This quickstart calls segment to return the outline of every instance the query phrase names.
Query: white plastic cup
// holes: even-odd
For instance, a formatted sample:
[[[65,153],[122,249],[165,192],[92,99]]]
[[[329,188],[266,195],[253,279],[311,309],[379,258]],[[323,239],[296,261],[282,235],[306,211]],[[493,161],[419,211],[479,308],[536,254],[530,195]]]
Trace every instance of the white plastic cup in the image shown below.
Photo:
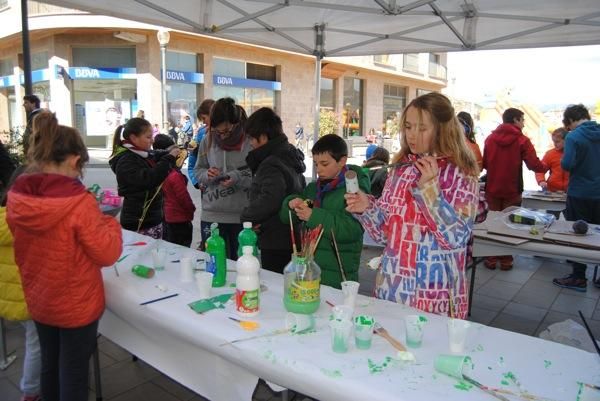
[[[337,305],[332,308],[333,319],[351,321],[352,319],[353,313],[353,309],[350,307],[346,305]]]
[[[286,328],[293,334],[300,334],[315,329],[315,319],[313,315],[301,314],[296,314],[290,312],[286,314]]]
[[[180,281],[184,283],[188,283],[193,281],[194,273],[193,259],[190,257],[180,257]]]
[[[470,322],[464,320],[456,319],[449,319],[447,323],[448,327],[449,345],[450,352],[454,354],[462,354],[464,351],[464,347],[469,327],[471,326]]]
[[[375,321],[371,316],[363,315],[359,315],[354,320],[354,324],[355,342],[356,348],[361,349],[369,349],[371,346]]]
[[[344,297],[344,305],[346,305],[353,309],[355,308],[356,300],[360,284],[359,282],[351,281],[345,281],[341,283],[342,292]]]
[[[202,271],[195,274],[195,278],[200,297],[200,299],[205,299],[211,297],[211,290],[212,286],[213,274],[209,272]]]
[[[406,343],[408,347],[415,348],[419,348],[422,343],[423,332],[423,328],[427,320],[424,316],[420,315],[409,315],[405,317],[406,335]]]
[[[165,249],[157,248],[156,249],[152,249],[151,252],[153,262],[153,266],[155,270],[160,271],[160,270],[164,270],[166,261],[167,253]]]
[[[329,322],[329,324],[331,331],[332,350],[337,353],[344,353],[348,351],[348,346],[352,331],[353,323],[348,320],[342,320],[334,319]]]

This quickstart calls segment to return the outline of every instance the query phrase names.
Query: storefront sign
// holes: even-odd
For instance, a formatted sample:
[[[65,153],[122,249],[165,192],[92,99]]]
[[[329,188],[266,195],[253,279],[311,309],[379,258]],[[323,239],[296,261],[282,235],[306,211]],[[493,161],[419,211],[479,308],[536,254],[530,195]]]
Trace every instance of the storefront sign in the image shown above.
[[[166,70],[166,78],[168,81],[172,81],[184,83],[196,84],[200,84],[204,83],[204,75],[201,73],[180,71],[170,70]],[[161,75],[162,78],[162,72]]]
[[[91,79],[95,80],[110,79],[137,79],[136,68],[102,68],[80,67],[70,67],[65,70],[72,80],[85,79]]]
[[[217,85],[226,86],[240,87],[245,88],[256,88],[277,91],[281,91],[281,83],[274,81],[266,81],[262,80],[248,79],[233,77],[217,75],[213,75],[213,84]]]
[[[35,83],[45,81],[49,81],[50,77],[49,69],[41,69],[39,70],[35,70],[31,72],[32,83]],[[15,80],[14,75],[10,75],[6,76],[0,77],[0,88],[6,87],[10,87],[15,85]],[[22,73],[20,76],[20,83],[24,85],[24,76]]]

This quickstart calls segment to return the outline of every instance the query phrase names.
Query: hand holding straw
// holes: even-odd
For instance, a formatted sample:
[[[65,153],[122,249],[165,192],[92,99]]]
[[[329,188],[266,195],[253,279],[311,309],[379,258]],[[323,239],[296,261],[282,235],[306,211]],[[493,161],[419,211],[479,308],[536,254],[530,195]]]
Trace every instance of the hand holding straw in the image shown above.
[[[293,220],[292,217],[291,210],[288,210],[289,221],[290,227],[290,231],[292,246],[293,250],[293,254],[294,256],[298,255],[295,239],[294,232]]]
[[[338,246],[336,241],[334,232],[333,227],[331,230],[332,242],[336,256],[337,261],[338,265],[343,281],[347,281],[347,280],[343,266],[339,252]]]

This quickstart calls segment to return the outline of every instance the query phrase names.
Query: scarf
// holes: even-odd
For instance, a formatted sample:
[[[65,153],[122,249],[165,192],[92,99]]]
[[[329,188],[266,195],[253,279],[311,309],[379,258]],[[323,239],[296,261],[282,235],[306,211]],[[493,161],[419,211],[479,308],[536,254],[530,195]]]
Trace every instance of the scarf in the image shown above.
[[[348,170],[348,166],[344,166],[341,170],[336,177],[330,180],[323,180],[320,178],[317,179],[316,185],[317,189],[316,198],[313,203],[315,207],[321,207],[322,201],[326,193],[335,190],[339,186],[345,183],[345,174]]]
[[[240,151],[243,145],[245,137],[241,123],[237,123],[233,128],[232,131],[228,137],[224,139],[218,134],[213,134],[216,143],[222,150],[227,151]]]
[[[145,159],[147,159],[149,155],[148,151],[137,147],[132,143],[128,140],[123,140],[122,145],[125,148],[140,156]]]

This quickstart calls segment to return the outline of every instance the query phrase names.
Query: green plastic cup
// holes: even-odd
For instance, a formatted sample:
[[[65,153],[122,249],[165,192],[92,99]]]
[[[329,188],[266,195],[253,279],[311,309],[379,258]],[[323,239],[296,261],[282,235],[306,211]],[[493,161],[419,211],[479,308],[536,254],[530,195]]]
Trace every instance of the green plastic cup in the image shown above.
[[[371,346],[373,334],[373,329],[375,321],[373,317],[365,315],[360,315],[354,318],[355,338],[355,344],[358,349],[369,349]]]
[[[437,357],[434,362],[435,370],[439,372],[450,376],[459,379],[463,379],[463,370],[471,365],[471,357],[464,355],[448,355],[442,354]]]

